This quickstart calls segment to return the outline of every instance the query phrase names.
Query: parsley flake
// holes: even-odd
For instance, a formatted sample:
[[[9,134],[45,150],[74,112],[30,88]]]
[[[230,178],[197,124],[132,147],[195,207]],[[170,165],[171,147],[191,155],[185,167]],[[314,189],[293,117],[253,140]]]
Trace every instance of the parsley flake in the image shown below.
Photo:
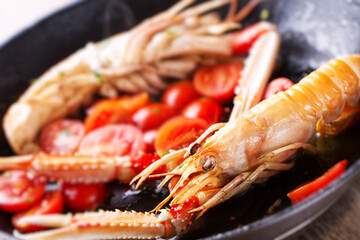
[[[169,152],[164,152],[164,154],[163,152],[161,156],[163,157],[169,154]]]
[[[3,173],[3,177],[6,178],[10,178],[11,176],[11,172],[9,171],[7,171]]]
[[[173,29],[168,29],[166,32],[167,35],[173,37],[171,36],[175,36],[176,35],[176,31],[172,30]]]
[[[160,113],[160,110],[158,108],[154,108],[153,110],[152,108],[152,113],[156,114]]]
[[[270,11],[267,9],[265,8],[261,10],[260,15],[260,19],[263,20],[268,20],[270,16]]]
[[[98,72],[94,71],[94,74],[98,81],[99,82],[101,83],[105,81],[104,80],[103,78]]]
[[[35,78],[30,80],[30,84],[34,84],[37,80],[38,82],[38,78]]]

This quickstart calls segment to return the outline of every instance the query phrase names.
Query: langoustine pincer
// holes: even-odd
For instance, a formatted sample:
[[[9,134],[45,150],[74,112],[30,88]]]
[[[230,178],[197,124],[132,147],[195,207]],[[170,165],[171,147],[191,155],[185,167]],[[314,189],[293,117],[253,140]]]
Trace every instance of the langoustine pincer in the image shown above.
[[[17,234],[18,237],[25,239],[59,239],[73,237],[84,239],[127,238],[145,238],[170,237],[180,233],[196,218],[200,217],[210,208],[245,190],[255,182],[269,177],[280,171],[288,170],[292,167],[292,163],[286,160],[300,148],[312,148],[307,143],[316,131],[316,125],[320,119],[328,124],[334,123],[343,117],[343,113],[357,111],[360,97],[360,55],[349,55],[329,62],[322,66],[288,90],[263,101],[248,111],[229,122],[212,135],[198,145],[192,144],[188,148],[176,151],[164,157],[151,165],[136,177],[133,182],[138,181],[138,186],[157,168],[169,162],[175,161],[180,158],[185,158],[184,162],[169,173],[160,186],[162,186],[174,176],[181,175],[180,179],[171,191],[169,195],[155,210],[162,213],[158,216],[153,214],[116,211],[70,215],[58,215],[38,216],[23,218],[24,222],[60,228],[32,234],[25,235]],[[172,210],[160,209],[171,197],[175,197],[170,204]],[[183,207],[184,212],[178,212],[179,206]]]

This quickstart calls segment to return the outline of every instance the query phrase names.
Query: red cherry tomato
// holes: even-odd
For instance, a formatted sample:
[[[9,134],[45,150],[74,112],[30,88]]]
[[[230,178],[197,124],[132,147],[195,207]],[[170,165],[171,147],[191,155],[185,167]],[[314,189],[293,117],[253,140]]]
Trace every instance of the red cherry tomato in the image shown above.
[[[136,112],[134,114],[132,119],[135,124],[144,131],[157,128],[163,123],[167,120],[174,116],[175,116],[176,113],[172,108],[165,104],[161,103],[152,103],[140,109]]]
[[[93,210],[100,206],[105,200],[106,196],[106,187],[104,183],[84,184],[78,183],[74,184],[70,183],[65,183],[63,186],[63,191],[65,204],[73,211],[84,211]]]
[[[144,133],[144,137],[143,139],[146,145],[146,152],[152,153],[155,152],[155,140],[157,136],[158,132],[158,130],[149,130]]]
[[[293,204],[298,203],[309,197],[328,185],[336,179],[338,178],[345,172],[347,164],[347,160],[342,160],[344,161],[339,162],[329,169],[325,174],[311,182],[310,182],[295,189],[288,193],[288,197],[289,197]]]
[[[290,79],[283,77],[272,80],[269,84],[268,84],[264,92],[263,98],[261,99],[266,99],[272,96],[281,91],[285,91],[293,86],[294,84]]]
[[[219,64],[214,66],[208,67],[204,67],[197,70],[194,76],[194,86],[197,91],[202,95],[213,99],[222,102],[232,99],[234,94],[234,90],[240,77],[240,73],[242,69],[241,65],[234,63],[227,63],[223,64]]]
[[[192,210],[198,207],[199,205],[199,201],[197,197],[196,196],[192,196],[184,202],[180,204],[176,205],[172,205],[171,208],[170,212],[173,217],[178,220],[183,220],[181,221],[187,220],[189,224],[193,219],[197,213],[195,212],[189,212]]]
[[[136,173],[137,174],[138,174],[143,171],[143,170],[154,162],[160,159],[160,156],[147,153],[145,154],[141,154],[137,156],[132,159],[133,167]],[[152,173],[155,174],[164,173],[166,169],[165,170],[165,166],[163,166],[161,167]]]
[[[55,191],[53,192],[48,192],[42,200],[28,210],[27,211],[15,214],[12,218],[12,222],[13,226],[22,232],[26,233],[44,230],[47,228],[38,225],[32,224],[20,224],[19,221],[25,217],[42,215],[47,214],[55,214],[63,212],[63,197],[61,191]]]
[[[209,124],[205,120],[197,118],[191,119],[183,117],[176,117],[166,122],[159,130],[158,135],[155,141],[155,148],[158,155],[161,156],[168,153],[170,149],[177,150],[186,147],[191,143],[197,139],[207,128]]]
[[[264,33],[274,29],[274,28],[275,27],[268,23],[264,22],[260,22],[249,26],[245,28],[237,33],[235,33],[235,38],[232,49],[233,49],[233,54],[248,54],[249,51],[254,42]]]
[[[7,171],[0,175],[0,208],[5,211],[10,212],[19,212],[24,211],[35,205],[43,196],[45,191],[46,181],[43,180],[25,171],[17,170],[13,170],[11,171]]]
[[[84,137],[79,146],[78,153],[82,155],[86,155],[95,156],[99,155],[122,156],[128,154],[134,156],[141,152],[146,151],[146,145],[143,140],[143,135],[140,129],[134,126],[126,124],[117,124],[113,125],[109,125],[102,127],[90,132]]]
[[[162,102],[166,104],[177,111],[179,111],[189,103],[199,97],[199,94],[195,89],[193,85],[192,81],[184,81],[177,83],[173,84],[168,88],[167,88],[162,97]]]
[[[99,101],[92,106],[88,111],[88,115],[85,119],[85,129],[87,133],[95,129],[105,125],[120,123],[131,123],[131,114],[132,114],[139,109],[144,106],[149,102],[149,96],[147,92],[142,93],[130,96],[124,96],[120,98],[114,99],[108,99]]]
[[[118,104],[115,100],[109,99],[111,100],[104,100],[96,104],[90,112],[92,113],[85,118],[85,129],[87,133],[93,130],[106,125],[120,123],[131,123],[131,116],[124,108],[122,104]]]
[[[223,115],[224,111],[221,105],[217,102],[211,99],[203,98],[194,101],[187,105],[183,110],[182,115],[188,118],[201,118],[205,120],[209,123],[209,125],[219,122]]]
[[[43,151],[48,153],[61,154],[67,154],[75,152],[80,142],[83,137],[85,132],[84,125],[81,121],[77,120],[67,119],[62,119],[51,123],[44,128],[41,133],[40,138],[40,146]]]

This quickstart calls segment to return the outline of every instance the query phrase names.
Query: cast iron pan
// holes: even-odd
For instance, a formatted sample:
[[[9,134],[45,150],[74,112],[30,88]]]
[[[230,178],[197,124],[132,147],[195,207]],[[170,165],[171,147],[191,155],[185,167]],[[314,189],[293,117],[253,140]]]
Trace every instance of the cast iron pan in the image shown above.
[[[262,185],[255,186],[247,192],[209,211],[186,232],[176,238],[183,239],[205,238],[210,239],[263,239],[286,238],[307,225],[326,210],[345,192],[351,181],[360,168],[360,152],[357,145],[360,129],[359,125],[335,138],[318,139],[316,144],[324,150],[319,156],[310,156],[304,153],[298,155],[295,168],[290,171],[282,173]],[[1,119],[9,104],[17,99],[30,83],[30,79],[36,78],[47,69],[79,48],[89,41],[98,41],[115,33],[129,29],[143,19],[171,6],[176,1],[162,0],[90,0],[77,3],[50,16],[24,31],[9,41],[0,48],[0,103]],[[274,0],[262,4],[244,21],[244,26],[259,20],[259,12],[265,8],[270,10],[270,20],[276,23],[283,38],[279,57],[280,69],[275,75],[287,76],[296,82],[312,70],[332,58],[350,53],[360,53],[360,1],[317,0],[319,1],[306,0],[298,1]],[[313,179],[342,158],[347,158],[351,163],[345,174],[339,179],[316,195],[297,205],[291,205],[286,198],[286,193],[307,179]],[[125,187],[113,185],[111,196],[104,208],[132,209],[142,211],[151,209],[166,193],[133,193],[124,197]],[[8,214],[0,213],[1,238],[15,239],[8,234],[11,230]],[[0,154],[5,156],[13,154],[1,131],[0,136]],[[275,213],[269,214],[268,209],[275,201],[280,201],[280,205],[273,207]],[[145,207],[142,200],[149,199],[149,195],[152,199]]]

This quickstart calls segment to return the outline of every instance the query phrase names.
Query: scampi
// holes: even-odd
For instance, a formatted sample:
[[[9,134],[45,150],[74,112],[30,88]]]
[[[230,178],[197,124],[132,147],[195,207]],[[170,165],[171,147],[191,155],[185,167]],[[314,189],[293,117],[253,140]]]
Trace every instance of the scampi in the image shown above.
[[[24,223],[33,223],[49,227],[61,227],[56,229],[30,234],[15,234],[21,239],[61,239],[75,237],[81,239],[132,238],[146,238],[171,237],[185,230],[194,219],[200,217],[210,208],[244,191],[255,182],[262,181],[279,172],[290,169],[293,164],[287,160],[300,148],[311,149],[312,147],[307,143],[316,131],[316,126],[320,120],[329,125],[333,124],[338,125],[344,122],[344,115],[352,117],[346,113],[358,111],[360,92],[360,55],[349,55],[331,61],[325,64],[285,92],[281,92],[261,102],[249,110],[223,125],[218,125],[212,130],[220,129],[210,136],[205,136],[187,148],[173,152],[154,163],[132,180],[140,186],[158,167],[181,158],[185,160],[173,170],[169,172],[159,187],[163,185],[175,176],[181,176],[166,199],[155,208],[155,212],[160,211],[160,215],[145,213],[114,211],[103,211],[90,213],[70,215],[55,215],[35,216],[23,218]],[[173,197],[170,210],[162,209],[163,205]]]

